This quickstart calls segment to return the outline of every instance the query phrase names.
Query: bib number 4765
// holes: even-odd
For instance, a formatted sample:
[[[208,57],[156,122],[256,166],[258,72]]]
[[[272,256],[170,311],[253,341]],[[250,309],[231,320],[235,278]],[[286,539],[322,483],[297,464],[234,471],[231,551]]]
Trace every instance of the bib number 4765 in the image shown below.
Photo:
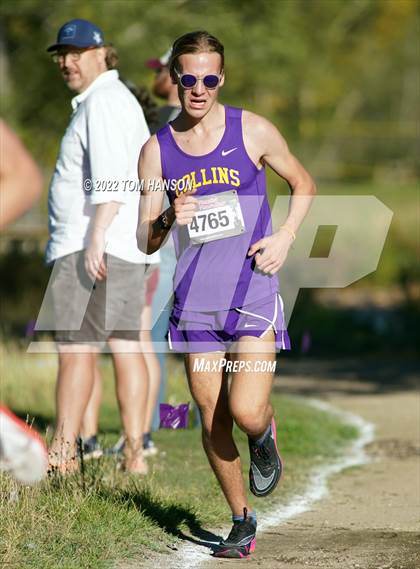
[[[223,239],[243,233],[245,228],[240,204],[236,190],[229,190],[227,191],[209,195],[197,197],[198,203],[198,209],[192,221],[188,226],[188,232],[192,243],[196,244],[200,244],[216,240]]]
[[[225,227],[229,226],[229,219],[226,209],[222,209],[218,211],[213,211],[208,213],[204,213],[196,215],[189,226],[191,231],[196,233],[200,232],[204,232],[208,229],[216,230],[220,227]]]

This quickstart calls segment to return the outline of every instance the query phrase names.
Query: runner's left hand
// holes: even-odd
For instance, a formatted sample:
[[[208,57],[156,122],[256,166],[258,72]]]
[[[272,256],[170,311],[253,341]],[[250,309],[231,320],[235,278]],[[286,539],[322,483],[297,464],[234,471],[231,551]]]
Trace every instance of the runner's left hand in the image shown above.
[[[105,233],[103,229],[94,228],[90,241],[85,253],[85,269],[92,280],[103,280],[106,276],[106,266],[104,261],[105,243]]]
[[[270,236],[263,238],[258,241],[251,246],[248,252],[248,256],[251,256],[255,254],[255,260],[257,268],[264,273],[274,275],[283,265],[287,257],[287,254],[293,239],[286,231],[280,231]]]

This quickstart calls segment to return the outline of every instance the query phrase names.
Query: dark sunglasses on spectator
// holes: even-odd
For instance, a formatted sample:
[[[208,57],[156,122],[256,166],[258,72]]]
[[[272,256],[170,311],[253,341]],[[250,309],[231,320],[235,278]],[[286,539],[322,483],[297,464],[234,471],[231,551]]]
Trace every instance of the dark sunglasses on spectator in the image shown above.
[[[190,89],[194,87],[197,83],[199,79],[202,79],[204,86],[208,89],[215,89],[219,85],[222,75],[211,74],[207,75],[202,78],[200,78],[192,74],[182,74],[175,70],[177,76],[181,85],[185,89]]]

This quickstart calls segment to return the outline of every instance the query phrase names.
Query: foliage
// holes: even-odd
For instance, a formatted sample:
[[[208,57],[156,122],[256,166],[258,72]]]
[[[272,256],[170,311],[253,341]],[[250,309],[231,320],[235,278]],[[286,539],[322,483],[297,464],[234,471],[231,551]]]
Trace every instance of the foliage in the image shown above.
[[[152,78],[142,62],[163,53],[176,37],[187,31],[205,28],[221,38],[225,45],[227,82],[224,91],[224,101],[246,107],[267,116],[275,122],[318,179],[368,178],[375,172],[384,176],[412,176],[415,168],[416,122],[418,118],[418,55],[417,51],[418,5],[415,0],[245,0],[160,0],[68,0],[61,2],[50,0],[5,0],[0,7],[3,36],[3,113],[10,116],[45,169],[51,172],[59,141],[68,119],[70,97],[44,49],[54,41],[57,30],[67,20],[78,17],[94,20],[119,50],[122,74],[136,83],[150,85]]]
[[[64,22],[75,17],[91,19],[104,29],[106,38],[119,49],[122,76],[139,85],[152,86],[153,74],[144,67],[144,60],[163,54],[175,38],[188,31],[205,28],[219,37],[225,45],[227,79],[222,96],[223,102],[248,108],[266,116],[278,126],[293,150],[316,179],[319,193],[372,193],[391,207],[395,214],[379,268],[360,284],[371,286],[404,286],[408,281],[418,282],[418,273],[413,268],[418,257],[418,190],[414,181],[418,173],[419,75],[418,33],[419,13],[417,0],[159,0],[17,0],[3,0],[0,6],[1,25],[0,30],[1,98],[2,112],[18,131],[43,168],[46,180],[50,178],[61,138],[69,119],[71,96],[45,50],[55,39],[57,31]],[[0,258],[0,267],[8,275],[2,286],[6,333],[22,329],[40,303],[48,273],[37,253],[18,264],[11,253]],[[269,172],[268,179],[271,197],[288,189],[277,176]],[[334,350],[336,333],[324,341]],[[46,191],[41,205],[46,225]],[[330,315],[341,323],[342,314]],[[403,320],[401,329],[411,329]]]

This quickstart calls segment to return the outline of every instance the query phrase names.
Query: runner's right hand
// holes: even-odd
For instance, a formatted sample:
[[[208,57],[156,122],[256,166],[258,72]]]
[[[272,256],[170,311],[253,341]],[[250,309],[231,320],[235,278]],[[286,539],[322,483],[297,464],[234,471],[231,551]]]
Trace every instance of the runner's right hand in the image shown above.
[[[180,225],[187,225],[191,223],[198,208],[198,200],[191,195],[191,193],[183,194],[178,197],[174,200],[173,205],[175,213],[177,223]]]

